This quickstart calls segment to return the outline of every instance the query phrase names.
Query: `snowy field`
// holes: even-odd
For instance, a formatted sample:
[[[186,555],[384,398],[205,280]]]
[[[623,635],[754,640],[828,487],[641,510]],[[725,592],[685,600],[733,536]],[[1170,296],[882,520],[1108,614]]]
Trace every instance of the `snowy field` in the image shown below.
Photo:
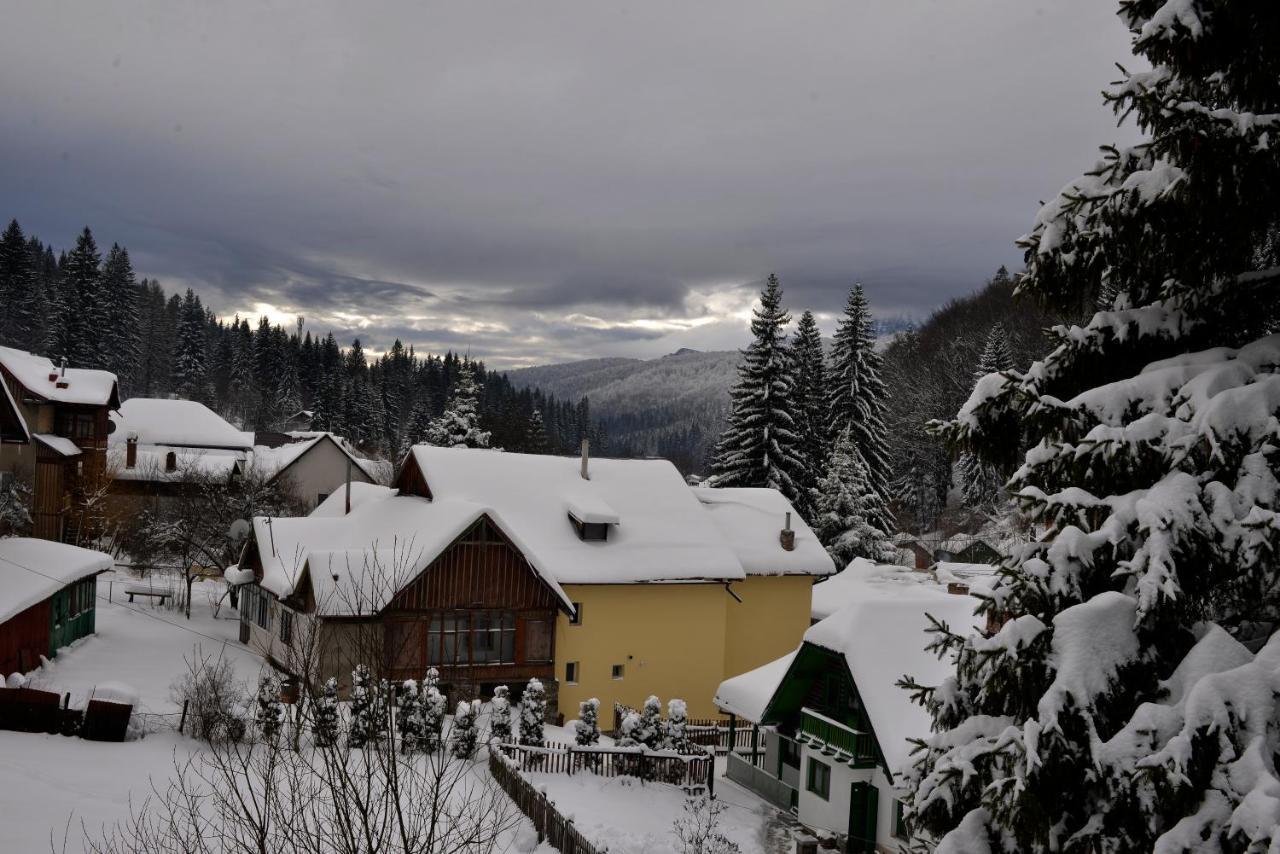
[[[611,854],[675,854],[677,841],[672,831],[674,822],[682,815],[685,796],[678,788],[659,784],[645,784],[628,777],[602,778],[588,772],[573,775],[521,772],[525,777],[551,799],[562,814],[573,819],[576,827],[597,847],[606,847]],[[738,844],[744,854],[786,854],[792,847],[789,830],[781,821],[778,811],[731,782],[721,778],[716,783],[718,800],[728,807],[720,818],[720,831]]]

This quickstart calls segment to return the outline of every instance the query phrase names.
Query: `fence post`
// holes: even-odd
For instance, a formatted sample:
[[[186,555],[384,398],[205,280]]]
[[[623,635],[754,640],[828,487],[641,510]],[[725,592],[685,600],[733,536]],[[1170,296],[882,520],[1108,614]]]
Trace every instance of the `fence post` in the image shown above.
[[[567,774],[572,776],[574,769],[574,751],[572,745],[567,747],[567,761],[568,763]]]
[[[715,768],[714,758],[710,758],[707,764],[707,784],[709,799],[714,800],[715,796],[714,788]]]
[[[180,734],[185,734],[184,731],[185,721],[187,714],[189,700],[184,700],[180,721],[179,730],[178,730]]]

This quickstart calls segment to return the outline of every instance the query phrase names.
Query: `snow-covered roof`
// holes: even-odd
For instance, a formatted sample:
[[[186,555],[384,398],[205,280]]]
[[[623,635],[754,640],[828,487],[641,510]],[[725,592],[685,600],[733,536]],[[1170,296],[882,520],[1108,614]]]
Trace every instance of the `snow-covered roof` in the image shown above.
[[[35,440],[51,449],[60,455],[66,457],[72,457],[80,455],[82,451],[71,439],[50,434],[34,434]]]
[[[816,536],[786,498],[774,488],[719,488],[699,486],[692,490],[735,553],[747,575],[828,575],[836,570],[834,563]],[[794,549],[788,551],[782,547],[779,537],[788,513],[791,518],[791,525],[795,535]]]
[[[107,457],[114,479],[121,480],[160,482],[178,481],[191,474],[217,478],[229,478],[234,471],[245,464],[248,454],[242,450],[211,448],[188,448],[165,445],[138,445],[136,449],[136,463],[134,467],[127,467],[127,446],[123,444],[109,445]],[[172,471],[167,468],[168,453],[174,453],[176,466]]]
[[[937,587],[921,587],[932,595],[888,595],[858,600],[809,628],[803,641],[843,655],[860,694],[879,745],[889,768],[894,771],[904,765],[912,748],[907,739],[925,737],[930,731],[931,720],[926,710],[912,701],[908,692],[895,685],[900,678],[910,675],[923,685],[938,685],[953,672],[950,659],[941,660],[924,649],[928,641],[929,614],[963,633],[981,623],[973,612],[979,601],[972,596],[950,594]]]
[[[460,500],[490,509],[513,532],[528,560],[541,562],[561,584],[648,582],[708,579],[737,580],[746,577],[741,562],[672,464],[663,460],[591,459],[588,480],[581,479],[579,459],[464,448],[442,448],[420,445],[411,451],[437,505]],[[580,540],[569,518],[570,505],[616,516],[605,541]]]
[[[856,558],[843,570],[815,584],[811,596],[811,616],[815,621],[825,619],[845,607],[860,600],[887,598],[935,597],[939,592],[939,585],[931,573],[912,570],[898,565],[878,564],[863,558]]]
[[[66,368],[65,372],[48,359],[25,351],[0,346],[0,367],[13,376],[26,391],[39,398],[62,403],[92,405],[112,405],[116,400],[116,375],[107,371],[78,368]],[[49,376],[56,374],[52,381]]]
[[[718,686],[713,703],[724,711],[744,718],[749,721],[758,722],[763,718],[764,712],[795,657],[796,650],[782,657],[724,681]]]
[[[355,466],[369,478],[377,482],[389,479],[391,465],[388,461],[366,459],[356,456],[348,447],[344,439],[331,433],[321,432],[314,434],[311,438],[274,447],[260,445],[253,447],[253,466],[267,477],[278,476],[296,462],[307,452],[322,442],[332,442],[340,452],[350,458]]]
[[[125,444],[130,437],[135,437],[140,445],[166,445],[175,447],[247,450],[253,447],[253,433],[238,430],[203,404],[196,401],[172,399],[135,397],[125,401],[117,412],[110,415],[116,426],[109,440],[110,444]]]
[[[588,481],[581,478],[578,459],[474,449],[418,446],[410,453],[432,494],[430,499],[368,484],[353,484],[351,514],[344,514],[345,492],[337,489],[307,518],[255,519],[256,540],[264,568],[263,587],[282,597],[295,590],[304,566],[310,563],[312,585],[329,586],[319,575],[340,576],[333,586],[362,591],[362,608],[378,598],[365,582],[370,573],[384,586],[406,584],[479,518],[486,515],[521,552],[544,581],[568,604],[560,585],[581,584],[740,580],[755,572],[824,574],[833,568],[824,550],[815,552],[803,537],[813,537],[806,527],[797,526],[797,550],[788,553],[777,543],[777,530],[758,546],[767,555],[752,554],[754,531],[736,530],[731,520],[758,527],[753,503],[743,510],[729,500],[730,511],[717,520],[669,462],[658,460],[590,460]],[[580,521],[610,524],[607,540],[582,540],[569,517],[572,512]]]
[[[0,622],[6,621],[72,583],[111,568],[114,563],[109,555],[75,546],[34,538],[16,537],[0,539]]]

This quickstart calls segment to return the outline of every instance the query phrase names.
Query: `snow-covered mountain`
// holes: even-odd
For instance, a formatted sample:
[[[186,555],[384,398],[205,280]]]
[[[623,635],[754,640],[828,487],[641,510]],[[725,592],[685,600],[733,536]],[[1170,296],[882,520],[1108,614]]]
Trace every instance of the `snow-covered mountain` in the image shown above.
[[[604,424],[608,437],[608,453],[620,455],[659,455],[672,460],[684,471],[703,471],[706,452],[722,429],[729,402],[728,391],[735,378],[739,354],[735,351],[705,352],[683,349],[657,359],[603,358],[513,370],[506,374],[515,387],[536,387],[561,399],[589,398],[592,414]]]

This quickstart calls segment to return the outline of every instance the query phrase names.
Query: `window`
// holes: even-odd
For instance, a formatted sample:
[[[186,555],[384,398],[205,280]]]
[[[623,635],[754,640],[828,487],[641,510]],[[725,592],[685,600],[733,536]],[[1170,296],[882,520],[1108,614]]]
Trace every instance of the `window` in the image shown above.
[[[176,454],[173,450],[166,453],[165,462],[165,470],[170,472],[175,471],[177,467]]]
[[[825,800],[829,799],[830,781],[830,766],[811,758],[808,764],[807,782],[806,786],[807,790]]]
[[[515,662],[516,619],[513,612],[444,612],[431,615],[426,638],[428,664],[450,666],[476,664],[480,665]],[[537,660],[530,653],[529,660]]]
[[[619,680],[624,679],[624,665],[620,664],[616,664],[612,666],[612,674],[611,672],[612,679]]]
[[[578,680],[578,674],[579,666],[578,662],[575,661],[571,662],[567,662],[565,666],[565,682],[568,684],[576,684]]]
[[[94,415],[90,413],[64,411],[60,413],[57,422],[57,434],[64,437],[75,439],[87,439],[94,438],[96,434],[96,420]]]
[[[281,642],[287,645],[291,644],[292,632],[293,612],[286,608],[282,608],[280,616],[280,628],[279,635]]]
[[[903,814],[904,808],[904,803],[900,800],[894,800],[894,806],[892,832],[894,837],[904,839],[908,836]]]
[[[271,626],[270,600],[263,590],[258,587],[249,588],[253,594],[249,607],[249,612],[253,620],[261,629],[269,631]]]
[[[609,523],[589,522],[582,522],[570,513],[569,518],[579,538],[584,541],[607,541]]]
[[[553,622],[546,620],[526,620],[525,625],[525,644],[526,660],[530,662],[548,662],[552,660],[553,631]]]
[[[569,619],[569,625],[582,625],[582,603],[578,602],[573,602],[572,604],[574,613]]]

